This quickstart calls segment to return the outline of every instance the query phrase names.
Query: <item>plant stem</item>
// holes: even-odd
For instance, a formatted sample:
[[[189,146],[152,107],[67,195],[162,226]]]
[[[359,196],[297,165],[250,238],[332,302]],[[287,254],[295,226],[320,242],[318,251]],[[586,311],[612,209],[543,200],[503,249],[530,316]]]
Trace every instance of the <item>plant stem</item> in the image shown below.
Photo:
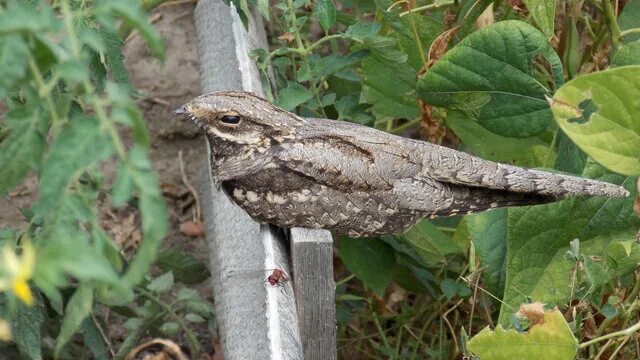
[[[598,337],[586,342],[582,343],[578,345],[578,349],[583,349],[588,347],[593,344],[606,340],[613,338],[624,336],[629,336],[636,332],[636,331],[640,330],[640,322],[626,329],[615,332]]]
[[[633,34],[637,34],[640,33],[640,28],[634,28],[632,29],[628,29],[620,32],[620,36],[623,37]]]
[[[414,8],[410,10],[403,12],[402,12],[398,15],[401,17],[408,15],[410,13],[431,9],[454,4],[453,0],[445,2],[444,2],[440,4],[436,4],[436,3],[426,5]]]
[[[29,67],[37,83],[39,91],[38,92],[39,96],[44,99],[46,103],[53,120],[54,129],[60,125],[59,117],[49,91],[48,91],[41,72],[32,56],[29,61]]]
[[[201,352],[201,347],[195,335],[191,330],[182,320],[182,318],[177,315],[171,306],[168,305],[151,293],[142,288],[135,288],[139,293],[148,299],[154,302],[158,305],[165,311],[175,320],[185,333],[186,338],[193,356],[193,358],[198,358]]]
[[[621,46],[621,31],[617,22],[617,17],[616,19],[615,13],[610,0],[603,0],[603,6],[604,14],[607,20],[607,24],[611,33],[612,44],[615,49],[619,49]]]
[[[346,283],[352,279],[355,278],[355,274],[351,274],[349,275],[343,279],[339,280],[341,281],[336,282],[335,286],[337,289],[337,287],[342,285]]]

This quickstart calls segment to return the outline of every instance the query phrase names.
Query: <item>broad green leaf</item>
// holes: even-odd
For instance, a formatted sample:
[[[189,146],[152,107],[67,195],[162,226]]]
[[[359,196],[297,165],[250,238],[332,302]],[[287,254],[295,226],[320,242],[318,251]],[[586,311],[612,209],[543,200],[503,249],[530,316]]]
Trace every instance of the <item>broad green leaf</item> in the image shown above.
[[[588,156],[573,143],[565,133],[558,129],[557,132],[557,153],[558,153],[554,169],[573,174],[582,174],[588,158]]]
[[[533,19],[538,26],[539,29],[550,39],[554,34],[554,25],[556,1],[554,0],[523,0]]]
[[[100,127],[97,118],[82,116],[78,116],[71,120],[55,140],[44,160],[39,177],[40,184],[39,191],[39,197],[34,207],[36,215],[45,216],[52,210],[59,206],[69,184],[84,169],[100,160],[106,159],[112,153],[112,143]]]
[[[33,360],[38,360],[42,359],[41,348],[42,344],[41,335],[41,328],[44,318],[43,307],[39,304],[30,307],[21,303],[17,303],[12,321],[12,334],[20,352],[27,358]]]
[[[376,238],[354,238],[342,237],[339,243],[339,256],[349,271],[353,273],[367,286],[379,294],[382,294],[389,283],[391,279],[393,269],[396,262],[395,255],[392,248],[381,240]]]
[[[164,271],[171,271],[176,279],[174,280],[187,284],[197,284],[207,279],[210,275],[209,271],[205,265],[190,255],[181,252],[176,248],[172,248],[160,252],[156,265],[160,267]]]
[[[506,330],[499,324],[494,331],[488,326],[470,340],[467,344],[467,349],[482,360],[506,360],[517,359],[540,360],[573,360],[576,354],[578,344],[561,312],[556,310],[545,313],[542,323],[533,325],[526,333],[520,333],[514,330]]]
[[[2,164],[2,171],[0,171],[0,195],[4,194],[21,181],[28,171],[38,166],[45,146],[45,138],[49,122],[47,117],[35,108],[33,113],[25,109],[20,109],[7,113],[7,123],[9,130],[9,135],[0,142],[0,164]]]
[[[503,21],[477,31],[468,36],[450,50],[430,69],[418,81],[418,94],[426,103],[436,106],[459,110],[493,132],[504,136],[519,137],[527,137],[538,133],[548,127],[552,121],[552,115],[545,98],[553,93],[553,87],[540,80],[534,63],[543,59],[549,63],[552,72],[550,81],[557,87],[562,84],[562,68],[560,60],[542,33],[530,25],[520,21]]]
[[[331,0],[318,0],[315,6],[314,13],[325,32],[328,32],[331,27],[335,25],[336,21],[336,10],[335,6]]]
[[[39,32],[54,28],[57,22],[51,10],[50,6],[41,4],[40,6],[36,6],[35,3],[31,3],[24,1],[19,2],[14,2],[3,11],[0,15],[0,35],[6,35],[11,33],[24,32]]]
[[[465,147],[465,150],[482,158],[503,163],[508,163],[526,167],[540,167],[545,165],[546,160],[550,166],[554,163],[556,156],[555,152],[549,149],[548,145],[543,141],[536,137],[521,138],[519,139],[501,136],[488,130],[473,120],[460,116],[458,112],[454,112],[447,117],[446,124],[460,139]]]
[[[89,286],[83,283],[74,293],[71,297],[65,309],[65,316],[64,316],[60,331],[56,340],[55,349],[56,358],[59,357],[60,353],[65,345],[70,340],[74,333],[78,330],[85,319],[91,312],[93,301],[93,289]]]
[[[147,288],[151,291],[157,293],[163,293],[169,290],[173,286],[174,282],[173,273],[170,271],[154,279],[148,284]]]
[[[413,246],[418,254],[429,264],[436,264],[445,260],[447,256],[462,252],[462,250],[452,242],[451,238],[447,236],[439,230],[430,222],[426,220],[422,220],[415,225],[410,230],[398,236],[403,240]]]
[[[629,43],[621,47],[615,54],[612,59],[611,63],[611,67],[615,67],[631,65],[640,65],[640,40],[633,42]],[[640,3],[640,1],[636,0],[637,1]]]
[[[627,66],[594,73],[574,79],[561,87],[549,102],[557,122],[565,133],[587,154],[606,168],[624,175],[640,175],[640,107],[637,102],[640,97],[640,66]]]
[[[166,322],[161,326],[159,330],[164,334],[170,336],[174,336],[179,333],[180,328],[178,324],[174,322]]]
[[[507,245],[505,240],[507,236],[507,209],[503,208],[477,214],[469,215],[465,217],[469,233],[473,242],[479,262],[479,266],[483,268],[483,283],[487,291],[499,298],[502,298],[505,279],[505,263],[506,259]]]
[[[607,273],[611,276],[620,276],[628,274],[637,268],[640,263],[640,244],[634,240],[629,240],[625,241],[617,242],[608,245],[607,250],[606,265],[611,272]]]
[[[512,208],[508,210],[506,275],[503,302],[500,312],[499,323],[506,325],[510,324],[511,316],[521,303],[528,298],[549,304],[566,302],[571,292],[571,270],[575,263],[565,258],[571,241],[577,238],[580,242],[580,252],[586,254],[604,256],[608,244],[616,241],[632,239],[640,223],[632,208],[636,192],[635,185],[637,178],[608,174],[597,165],[591,162],[585,169],[584,176],[622,185],[633,194],[627,198],[572,198],[551,204],[530,207]]]
[[[465,297],[470,296],[471,292],[468,286],[462,283],[456,281],[452,279],[447,278],[440,283],[440,287],[443,293],[449,300],[456,296]]]
[[[0,67],[3,75],[0,79],[0,98],[4,98],[14,85],[20,80],[25,77],[29,59],[29,48],[20,35],[11,35],[0,39]]]
[[[618,18],[618,24],[621,30],[628,30],[636,28],[640,28],[640,0],[629,0],[624,7]],[[640,40],[640,34],[635,33],[624,37],[623,40],[627,43]]]
[[[294,110],[298,106],[310,99],[314,96],[312,92],[305,87],[297,83],[290,83],[287,87],[279,91],[279,92],[274,104],[286,110]]]

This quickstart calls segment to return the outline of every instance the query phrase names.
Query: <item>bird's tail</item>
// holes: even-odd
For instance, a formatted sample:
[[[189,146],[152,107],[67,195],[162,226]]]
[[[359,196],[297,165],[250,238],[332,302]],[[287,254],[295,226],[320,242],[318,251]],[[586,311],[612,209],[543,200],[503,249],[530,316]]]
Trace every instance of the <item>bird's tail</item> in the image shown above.
[[[429,151],[426,171],[428,176],[436,180],[452,184],[476,187],[485,187],[491,189],[512,192],[555,197],[582,196],[625,197],[629,195],[628,191],[622,187],[614,184],[590,179],[529,169],[487,161],[462,152],[437,146]]]

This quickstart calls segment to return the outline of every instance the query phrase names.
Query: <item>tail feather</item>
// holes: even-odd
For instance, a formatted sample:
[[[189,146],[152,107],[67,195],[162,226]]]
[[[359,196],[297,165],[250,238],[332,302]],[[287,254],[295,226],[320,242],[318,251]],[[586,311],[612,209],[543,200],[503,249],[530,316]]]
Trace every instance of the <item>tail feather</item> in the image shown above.
[[[483,188],[473,188],[452,186],[452,191],[454,195],[454,199],[451,205],[444,209],[439,210],[428,215],[431,218],[470,214],[503,207],[537,205],[549,203],[559,200],[556,196],[543,195],[524,193],[516,193],[503,190],[495,190]]]
[[[574,196],[591,196],[624,197],[628,196],[629,192],[621,186],[600,181],[590,179],[535,170],[497,163],[481,159],[462,152],[441,147],[437,147],[426,153],[430,158],[426,163],[430,165],[426,170],[428,176],[439,181],[452,184],[490,188],[496,190],[505,190],[520,193],[526,193],[557,197]]]

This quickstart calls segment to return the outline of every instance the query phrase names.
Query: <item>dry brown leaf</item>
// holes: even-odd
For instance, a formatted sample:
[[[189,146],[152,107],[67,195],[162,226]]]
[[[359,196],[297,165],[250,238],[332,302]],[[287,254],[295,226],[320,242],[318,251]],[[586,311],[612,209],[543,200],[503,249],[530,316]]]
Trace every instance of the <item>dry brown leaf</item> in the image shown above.
[[[594,318],[592,314],[590,312],[587,317],[583,320],[582,326],[584,335],[589,339],[593,339],[593,338],[597,337],[597,326]]]
[[[427,66],[428,68],[432,67],[442,56],[447,51],[449,42],[452,38],[456,35],[460,28],[460,26],[457,26],[445,31],[438,36],[432,43],[429,49],[427,59],[428,57]]]
[[[545,311],[544,308],[544,304],[540,302],[535,302],[528,304],[521,304],[521,305],[516,315],[520,317],[525,317],[528,319],[531,326],[542,323],[544,319],[544,315]]]
[[[287,41],[288,43],[292,42],[295,38],[293,34],[287,32],[287,33],[284,34],[278,37],[278,39]]]
[[[187,236],[192,237],[196,237],[200,236],[204,234],[205,230],[204,224],[200,222],[199,222],[188,221],[181,224],[180,225],[180,232]]]

